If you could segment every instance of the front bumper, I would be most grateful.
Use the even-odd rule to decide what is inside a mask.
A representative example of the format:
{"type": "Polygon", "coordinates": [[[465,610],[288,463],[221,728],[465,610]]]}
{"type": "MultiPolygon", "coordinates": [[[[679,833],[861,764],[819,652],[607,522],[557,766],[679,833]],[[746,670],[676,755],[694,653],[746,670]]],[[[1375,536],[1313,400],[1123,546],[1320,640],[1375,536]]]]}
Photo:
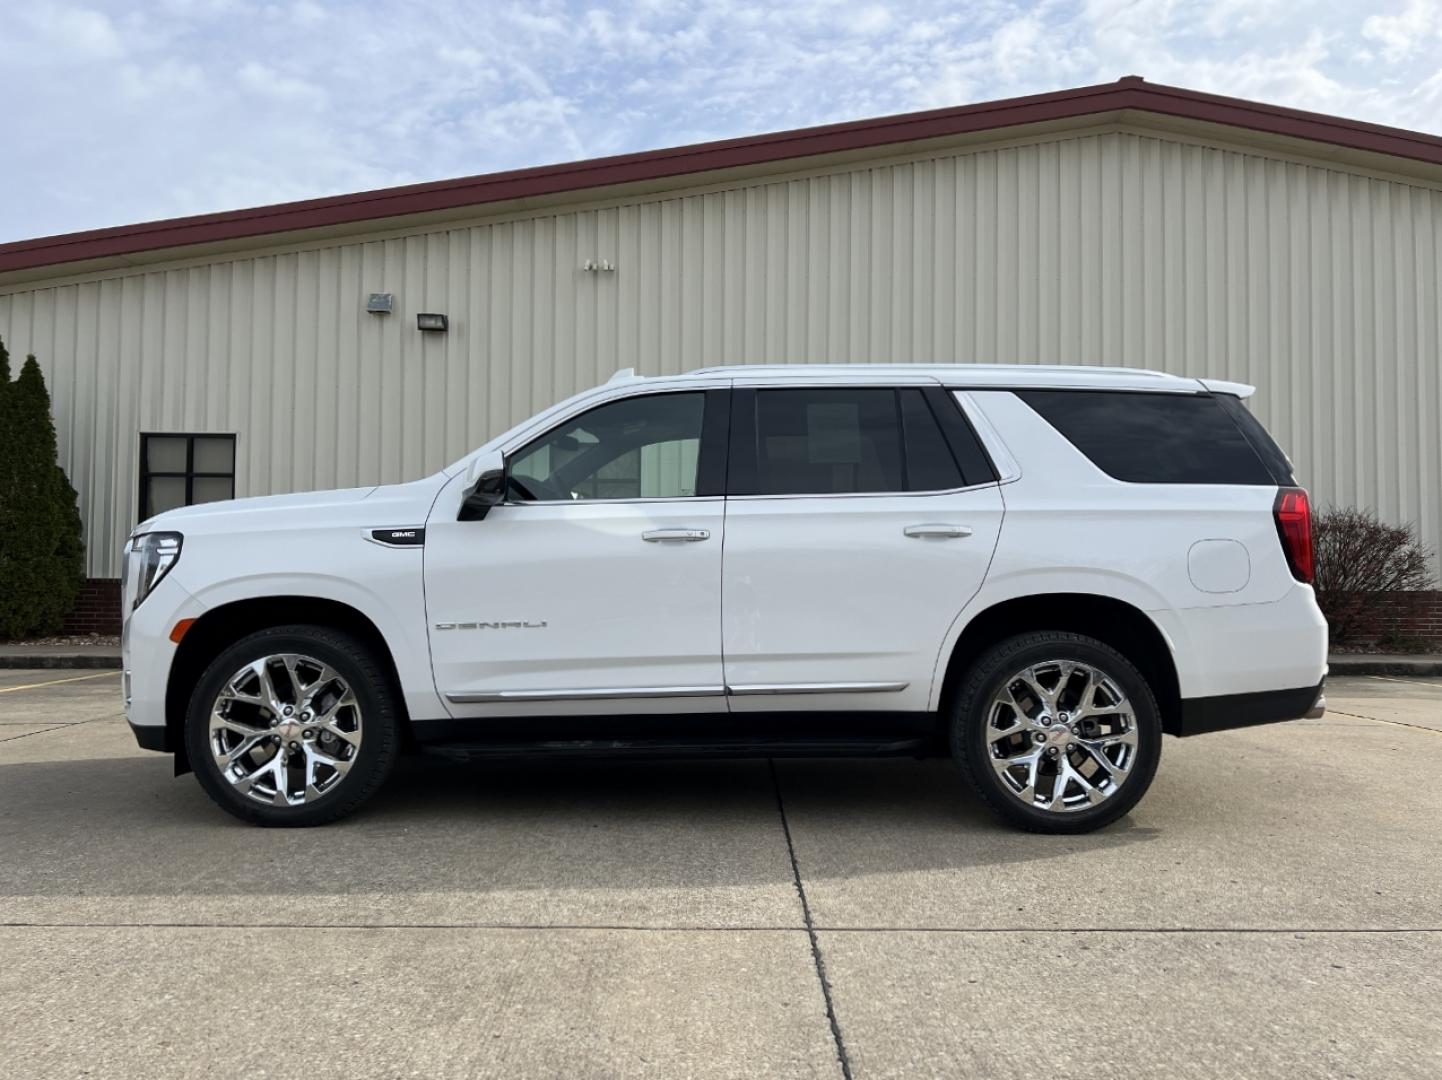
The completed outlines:
{"type": "Polygon", "coordinates": [[[1170,735],[1189,736],[1236,728],[1322,716],[1325,709],[1325,679],[1315,686],[1289,689],[1182,699],[1180,713],[1164,729],[1170,735]]]}
{"type": "Polygon", "coordinates": [[[124,676],[126,717],[139,745],[144,749],[174,751],[181,749],[167,732],[166,701],[170,670],[177,648],[168,635],[181,619],[199,617],[206,609],[179,584],[173,572],[165,577],[139,607],[127,612],[122,632],[122,661],[124,676]]]}
{"type": "Polygon", "coordinates": [[[139,725],[129,721],[130,728],[140,748],[147,750],[161,752],[173,752],[180,749],[172,744],[167,726],[161,725],[139,725]]]}

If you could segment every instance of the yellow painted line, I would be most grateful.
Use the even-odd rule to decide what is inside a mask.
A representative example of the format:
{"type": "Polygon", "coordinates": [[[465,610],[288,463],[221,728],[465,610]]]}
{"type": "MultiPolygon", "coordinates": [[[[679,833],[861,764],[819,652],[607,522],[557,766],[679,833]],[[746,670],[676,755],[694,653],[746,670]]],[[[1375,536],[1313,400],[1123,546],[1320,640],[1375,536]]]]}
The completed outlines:
{"type": "Polygon", "coordinates": [[[1442,686],[1442,682],[1437,682],[1435,676],[1424,676],[1424,675],[1405,677],[1371,675],[1366,677],[1377,680],[1399,683],[1406,685],[1442,686]]]}
{"type": "Polygon", "coordinates": [[[118,676],[122,673],[117,670],[108,670],[94,674],[58,679],[45,682],[0,688],[0,693],[5,693],[26,690],[111,676],[118,676]]]}
{"type": "Polygon", "coordinates": [[[1338,715],[1387,725],[1404,727],[1410,730],[1419,731],[1434,735],[1442,736],[1442,731],[1422,725],[1405,722],[1388,720],[1348,712],[1328,707],[1325,715],[1338,715]]]}

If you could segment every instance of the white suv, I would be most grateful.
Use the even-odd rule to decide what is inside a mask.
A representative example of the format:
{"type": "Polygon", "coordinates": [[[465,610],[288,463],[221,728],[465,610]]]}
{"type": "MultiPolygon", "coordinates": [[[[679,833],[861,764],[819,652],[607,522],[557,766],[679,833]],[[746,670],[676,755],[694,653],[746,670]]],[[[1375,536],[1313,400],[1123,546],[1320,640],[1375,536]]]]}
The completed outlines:
{"type": "Polygon", "coordinates": [[[716,367],[676,377],[640,378],[626,372],[519,425],[440,473],[410,484],[215,503],[168,512],[140,525],[127,546],[124,643],[127,714],[141,747],[173,753],[224,809],[259,825],[310,825],[340,817],[374,793],[405,747],[468,757],[952,754],[982,799],[1005,820],[1032,831],[1083,832],[1117,819],[1142,797],[1158,766],[1162,738],[1321,714],[1327,629],[1312,594],[1310,508],[1285,456],[1242,404],[1251,387],[1136,370],[1069,367],[905,366],[716,367]]]}

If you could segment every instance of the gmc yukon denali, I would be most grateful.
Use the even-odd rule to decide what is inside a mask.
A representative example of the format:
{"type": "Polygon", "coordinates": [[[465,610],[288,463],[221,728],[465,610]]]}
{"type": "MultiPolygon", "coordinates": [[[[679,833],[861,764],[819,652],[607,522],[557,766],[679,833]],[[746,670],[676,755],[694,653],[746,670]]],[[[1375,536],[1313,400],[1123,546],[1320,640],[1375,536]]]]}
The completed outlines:
{"type": "Polygon", "coordinates": [[[404,484],[213,503],[166,512],[138,526],[126,547],[124,652],[126,712],[140,746],[173,754],[221,807],[256,825],[314,825],[341,817],[377,791],[403,750],[461,757],[951,755],[978,796],[1007,823],[1036,832],[1084,832],[1112,822],[1138,803],[1158,768],[1163,738],[1321,714],[1327,631],[1312,592],[1311,509],[1287,458],[1245,406],[1250,386],[1136,370],[1083,367],[807,365],[710,368],[672,377],[617,376],[524,422],[431,477],[404,484]]]}

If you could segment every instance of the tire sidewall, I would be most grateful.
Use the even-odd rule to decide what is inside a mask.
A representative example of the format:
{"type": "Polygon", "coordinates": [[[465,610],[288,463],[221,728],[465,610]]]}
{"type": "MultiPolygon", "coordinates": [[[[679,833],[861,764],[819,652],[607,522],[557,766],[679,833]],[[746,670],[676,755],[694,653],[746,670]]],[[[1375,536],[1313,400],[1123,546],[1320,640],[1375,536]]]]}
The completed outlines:
{"type": "Polygon", "coordinates": [[[303,826],[327,822],[350,812],[372,793],[389,772],[396,754],[398,725],[389,688],[377,681],[374,670],[368,670],[368,650],[346,634],[321,628],[288,627],[254,633],[226,649],[206,668],[189,700],[185,720],[186,749],[194,773],[209,795],[225,809],[247,821],[264,825],[303,826]],[[271,806],[254,801],[237,790],[223,775],[213,759],[209,744],[209,720],[213,703],[228,678],[246,664],[266,656],[295,652],[322,661],[335,669],[355,694],[362,716],[362,741],[354,764],[338,784],[315,801],[295,806],[271,806]]]}
{"type": "Polygon", "coordinates": [[[990,649],[975,665],[959,696],[951,725],[951,751],[987,803],[1006,820],[1034,831],[1077,833],[1099,828],[1128,813],[1148,790],[1160,761],[1162,733],[1159,711],[1152,690],[1143,676],[1121,653],[1097,640],[1070,633],[1043,632],[1014,637],[990,649]],[[1008,678],[1029,665],[1054,660],[1073,660],[1102,670],[1119,684],[1131,705],[1138,734],[1136,761],[1119,791],[1096,806],[1080,811],[1060,813],[1025,806],[1006,786],[992,767],[986,737],[989,704],[1008,678]]]}

